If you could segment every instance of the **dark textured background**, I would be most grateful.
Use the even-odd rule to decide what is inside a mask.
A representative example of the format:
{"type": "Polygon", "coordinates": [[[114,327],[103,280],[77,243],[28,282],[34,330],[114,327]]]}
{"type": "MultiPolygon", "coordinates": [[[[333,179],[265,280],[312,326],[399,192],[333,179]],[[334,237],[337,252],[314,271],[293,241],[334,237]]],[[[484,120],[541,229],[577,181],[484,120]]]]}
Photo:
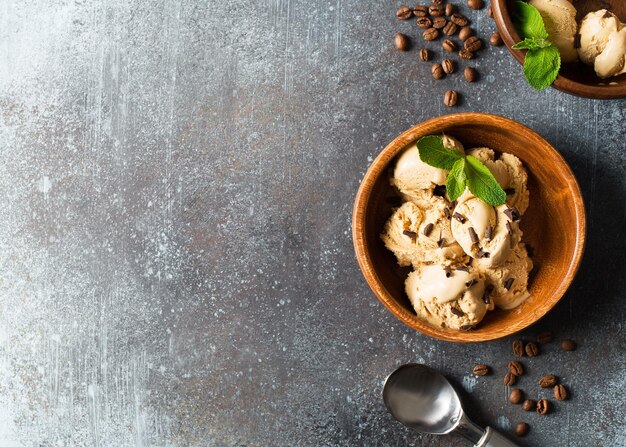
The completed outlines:
{"type": "MultiPolygon", "coordinates": [[[[413,22],[399,23],[394,18],[396,2],[268,0],[264,1],[170,0],[5,0],[0,3],[0,195],[0,445],[9,447],[106,446],[462,446],[461,440],[417,435],[394,422],[382,406],[381,387],[386,375],[402,362],[423,361],[447,373],[460,387],[472,418],[507,431],[521,418],[533,425],[524,446],[625,446],[623,390],[626,386],[625,322],[625,161],[624,101],[601,102],[572,97],[551,89],[538,94],[524,83],[521,68],[504,48],[488,49],[472,62],[483,76],[478,84],[467,85],[459,72],[437,83],[414,51],[400,55],[392,49],[393,34],[400,29],[417,36],[413,22]],[[535,383],[542,373],[557,373],[570,388],[574,399],[557,405],[554,413],[543,418],[508,404],[501,377],[511,354],[511,340],[465,346],[436,341],[404,327],[379,304],[361,276],[353,252],[350,226],[352,203],[361,178],[374,156],[398,133],[423,120],[448,112],[440,98],[453,85],[464,98],[456,111],[481,111],[502,114],[534,128],[562,152],[578,176],[587,204],[589,237],[582,269],[564,300],[525,337],[548,327],[580,343],[576,353],[562,353],[554,343],[540,357],[524,362],[530,374],[519,383],[533,397],[541,395],[535,383]],[[475,380],[469,369],[478,360],[494,366],[496,375],[475,380]]],[[[486,38],[496,27],[483,10],[469,15],[486,38]]]]}

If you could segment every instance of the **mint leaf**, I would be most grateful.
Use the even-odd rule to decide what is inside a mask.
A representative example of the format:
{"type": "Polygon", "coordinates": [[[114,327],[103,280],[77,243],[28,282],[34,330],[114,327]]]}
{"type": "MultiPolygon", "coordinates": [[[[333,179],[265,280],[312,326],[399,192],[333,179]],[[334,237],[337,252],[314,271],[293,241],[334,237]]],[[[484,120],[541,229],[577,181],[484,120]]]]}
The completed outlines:
{"type": "Polygon", "coordinates": [[[447,193],[450,200],[453,201],[462,195],[465,190],[467,177],[466,176],[465,168],[466,162],[465,158],[461,158],[455,162],[447,177],[446,186],[447,193]]]}
{"type": "Polygon", "coordinates": [[[443,144],[442,137],[432,135],[423,137],[417,142],[417,146],[420,158],[425,163],[434,167],[446,170],[451,170],[456,161],[463,158],[463,154],[453,149],[446,148],[443,144]]]}
{"type": "Polygon", "coordinates": [[[549,40],[541,38],[527,38],[522,41],[516,44],[511,48],[522,50],[522,49],[531,50],[536,50],[548,47],[552,45],[552,44],[549,40]]]}
{"type": "Polygon", "coordinates": [[[516,4],[517,8],[517,12],[514,16],[515,25],[518,31],[522,33],[524,38],[530,38],[547,39],[548,35],[541,15],[535,7],[525,2],[517,0],[516,4]]]}
{"type": "Polygon", "coordinates": [[[487,203],[493,206],[497,206],[506,203],[506,194],[487,167],[482,164],[478,159],[468,154],[465,159],[465,174],[467,177],[467,186],[472,194],[487,203]]]}
{"type": "Polygon", "coordinates": [[[524,73],[529,84],[537,90],[543,90],[552,84],[556,78],[560,69],[561,63],[560,53],[554,45],[549,47],[528,51],[526,54],[524,64],[524,73]]]}

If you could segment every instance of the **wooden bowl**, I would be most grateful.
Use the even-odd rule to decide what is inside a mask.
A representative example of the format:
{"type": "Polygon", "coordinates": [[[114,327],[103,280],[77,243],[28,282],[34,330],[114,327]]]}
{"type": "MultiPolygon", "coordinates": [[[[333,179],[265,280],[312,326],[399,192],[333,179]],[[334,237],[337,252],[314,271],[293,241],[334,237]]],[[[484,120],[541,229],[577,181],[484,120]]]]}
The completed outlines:
{"type": "Polygon", "coordinates": [[[538,134],[520,123],[500,116],[478,113],[460,113],[438,117],[416,125],[393,140],[376,158],[365,175],[357,194],[353,211],[353,238],[357,259],[368,284],[382,304],[406,325],[435,338],[458,342],[472,342],[492,340],[510,335],[532,325],[553,308],[562,297],[571,283],[580,264],[585,240],[585,211],[580,189],[570,168],[560,154],[538,134]],[[486,146],[500,152],[510,152],[521,159],[529,174],[530,205],[522,220],[523,239],[535,249],[533,259],[536,271],[530,285],[530,298],[516,309],[506,311],[496,310],[490,312],[474,331],[460,332],[431,325],[417,317],[404,290],[404,282],[411,269],[399,267],[394,256],[379,239],[385,223],[392,213],[391,197],[398,195],[389,182],[389,175],[399,153],[422,137],[443,132],[459,139],[466,148],[486,146]]]}
{"type": "MultiPolygon", "coordinates": [[[[562,65],[559,75],[552,86],[564,92],[578,96],[596,99],[613,99],[626,97],[626,74],[606,79],[597,77],[592,67],[578,62],[562,65]]],[[[512,49],[512,46],[518,43],[521,39],[512,22],[511,13],[514,9],[515,0],[492,0],[492,7],[495,20],[502,39],[511,53],[523,65],[526,51],[512,49]]],[[[609,9],[619,17],[621,21],[626,21],[626,0],[574,0],[573,3],[578,12],[577,18],[579,22],[588,12],[605,8],[609,9]]]]}

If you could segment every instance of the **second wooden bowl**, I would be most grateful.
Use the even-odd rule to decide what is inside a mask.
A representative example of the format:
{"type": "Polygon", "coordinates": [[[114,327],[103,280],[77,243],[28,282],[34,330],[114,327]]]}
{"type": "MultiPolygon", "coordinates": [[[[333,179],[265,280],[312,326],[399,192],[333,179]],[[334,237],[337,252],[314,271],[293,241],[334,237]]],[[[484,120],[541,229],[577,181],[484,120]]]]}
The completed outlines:
{"type": "Polygon", "coordinates": [[[571,283],[580,264],[583,251],[586,230],[584,205],[577,181],[564,159],[551,145],[535,132],[520,123],[500,116],[478,113],[462,113],[438,117],[416,125],[393,140],[373,162],[362,181],[356,197],[353,213],[353,239],[357,258],[363,274],[376,296],[397,318],[410,327],[435,338],[458,342],[471,342],[491,340],[510,335],[531,325],[544,316],[562,297],[571,283]],[[461,332],[432,326],[417,317],[404,291],[404,282],[410,269],[398,267],[395,257],[384,245],[379,236],[392,211],[392,203],[387,199],[395,193],[389,183],[389,173],[399,153],[423,136],[446,133],[459,139],[466,148],[487,146],[497,151],[512,153],[522,160],[529,174],[530,206],[523,218],[521,225],[525,240],[536,250],[533,259],[536,268],[536,274],[530,285],[531,298],[515,309],[507,311],[497,310],[489,313],[475,331],[461,332]]]}
{"type": "MultiPolygon", "coordinates": [[[[578,62],[563,65],[559,74],[552,86],[564,92],[579,96],[597,99],[613,99],[626,97],[626,74],[608,79],[602,79],[596,76],[593,68],[578,62]]],[[[521,39],[513,24],[511,16],[514,10],[515,0],[492,0],[492,6],[495,20],[502,39],[511,53],[523,65],[526,51],[512,49],[512,46],[518,43],[521,39]]],[[[626,2],[622,0],[574,0],[573,4],[577,8],[579,20],[591,11],[607,8],[617,15],[622,21],[626,21],[626,2]]]]}

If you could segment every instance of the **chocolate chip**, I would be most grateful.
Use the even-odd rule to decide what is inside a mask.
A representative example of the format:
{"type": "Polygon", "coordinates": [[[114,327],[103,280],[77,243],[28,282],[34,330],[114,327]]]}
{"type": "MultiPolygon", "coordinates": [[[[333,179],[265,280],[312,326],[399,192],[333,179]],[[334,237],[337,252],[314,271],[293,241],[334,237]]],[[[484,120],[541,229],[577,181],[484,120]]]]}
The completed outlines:
{"type": "Polygon", "coordinates": [[[452,307],[451,310],[452,313],[457,316],[461,317],[465,315],[462,311],[454,307],[452,307]]]}
{"type": "Polygon", "coordinates": [[[470,281],[466,282],[466,286],[467,288],[471,288],[474,285],[478,283],[479,282],[475,279],[471,279],[470,281]]]}
{"type": "Polygon", "coordinates": [[[478,243],[479,241],[479,240],[478,236],[473,227],[469,227],[468,232],[472,243],[478,243]]]}
{"type": "Polygon", "coordinates": [[[519,220],[521,216],[519,210],[515,207],[513,206],[504,211],[504,214],[512,221],[517,221],[519,220]]]}
{"type": "Polygon", "coordinates": [[[444,214],[447,219],[451,219],[450,209],[447,207],[445,208],[444,209],[444,214]]]}
{"type": "Polygon", "coordinates": [[[461,223],[465,223],[467,219],[464,216],[457,212],[456,212],[451,216],[456,219],[461,223]]]}
{"type": "Polygon", "coordinates": [[[445,238],[442,238],[437,241],[438,248],[442,249],[445,245],[445,241],[446,242],[445,238]]]}
{"type": "Polygon", "coordinates": [[[510,290],[513,284],[514,280],[515,279],[511,277],[506,279],[503,285],[506,290],[510,290]]]}
{"type": "Polygon", "coordinates": [[[494,229],[493,226],[488,226],[486,230],[485,238],[487,241],[491,241],[492,240],[493,232],[494,229]]]}
{"type": "Polygon", "coordinates": [[[417,233],[414,232],[409,230],[405,230],[404,229],[403,234],[413,239],[416,239],[417,237],[417,233]]]}
{"type": "Polygon", "coordinates": [[[434,187],[433,191],[433,195],[441,197],[444,197],[446,193],[446,186],[444,185],[438,185],[434,187]]]}
{"type": "Polygon", "coordinates": [[[423,234],[427,237],[430,235],[434,227],[434,224],[430,223],[426,225],[423,230],[423,234]]]}

